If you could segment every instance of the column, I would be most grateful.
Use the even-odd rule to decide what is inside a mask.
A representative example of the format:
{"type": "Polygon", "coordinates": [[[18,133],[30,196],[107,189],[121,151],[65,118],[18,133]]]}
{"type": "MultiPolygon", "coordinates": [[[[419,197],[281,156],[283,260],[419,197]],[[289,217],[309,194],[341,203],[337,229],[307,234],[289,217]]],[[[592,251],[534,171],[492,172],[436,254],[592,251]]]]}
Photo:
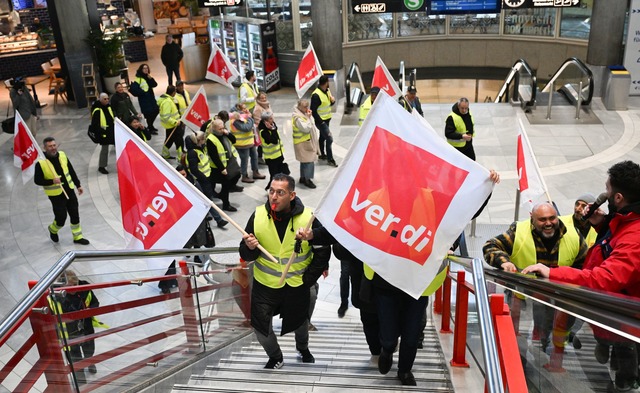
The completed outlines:
{"type": "Polygon", "coordinates": [[[342,44],[342,18],[340,0],[324,0],[320,1],[311,1],[311,15],[313,23],[312,30],[312,43],[323,69],[338,70],[343,67],[342,44]]]}

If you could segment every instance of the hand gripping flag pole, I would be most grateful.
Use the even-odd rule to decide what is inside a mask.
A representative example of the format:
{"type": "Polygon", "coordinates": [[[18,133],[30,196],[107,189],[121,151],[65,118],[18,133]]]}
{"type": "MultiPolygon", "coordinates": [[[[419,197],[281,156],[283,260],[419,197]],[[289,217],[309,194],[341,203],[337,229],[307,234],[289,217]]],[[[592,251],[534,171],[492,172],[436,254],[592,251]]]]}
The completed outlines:
{"type": "MultiPolygon", "coordinates": [[[[301,244],[302,240],[298,239],[295,244],[294,251],[290,257],[288,262],[285,266],[282,273],[279,283],[279,286],[283,284],[286,278],[288,272],[293,262],[298,255],[301,250],[301,244]]],[[[315,218],[313,214],[305,228],[305,230],[310,229],[315,218]]]]}

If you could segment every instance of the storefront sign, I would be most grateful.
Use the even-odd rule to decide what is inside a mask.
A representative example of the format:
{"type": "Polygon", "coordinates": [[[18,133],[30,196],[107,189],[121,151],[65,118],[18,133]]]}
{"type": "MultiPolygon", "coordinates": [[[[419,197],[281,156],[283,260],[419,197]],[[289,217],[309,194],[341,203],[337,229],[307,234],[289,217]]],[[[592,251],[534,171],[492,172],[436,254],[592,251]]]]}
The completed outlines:
{"type": "Polygon", "coordinates": [[[427,6],[430,0],[388,0],[384,1],[366,0],[352,0],[352,11],[354,14],[367,13],[390,13],[413,12],[422,12],[427,11],[427,6]]]}
{"type": "Polygon", "coordinates": [[[565,7],[576,7],[580,6],[580,0],[503,0],[503,8],[508,9],[531,8],[542,8],[565,7]]]}
{"type": "Polygon", "coordinates": [[[640,0],[632,0],[629,10],[628,23],[628,31],[625,48],[624,65],[631,75],[631,84],[629,94],[635,96],[640,95],[640,0]]]}
{"type": "Polygon", "coordinates": [[[199,0],[198,3],[200,7],[219,7],[234,6],[238,6],[242,5],[243,1],[244,0],[199,0]]]}

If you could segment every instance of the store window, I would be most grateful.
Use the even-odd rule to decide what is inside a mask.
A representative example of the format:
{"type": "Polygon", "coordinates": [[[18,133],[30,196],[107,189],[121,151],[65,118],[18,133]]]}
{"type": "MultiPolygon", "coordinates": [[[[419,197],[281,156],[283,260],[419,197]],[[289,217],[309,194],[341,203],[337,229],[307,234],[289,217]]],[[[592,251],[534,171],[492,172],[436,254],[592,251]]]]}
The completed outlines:
{"type": "Polygon", "coordinates": [[[593,0],[582,0],[580,7],[571,7],[562,9],[560,29],[560,37],[566,38],[589,39],[590,23],[593,6],[593,0]]]}
{"type": "Polygon", "coordinates": [[[433,35],[444,34],[446,29],[446,17],[442,15],[429,15],[424,12],[420,13],[404,13],[398,14],[397,29],[397,36],[400,37],[416,36],[421,35],[433,35]]]}
{"type": "Polygon", "coordinates": [[[392,27],[393,25],[393,13],[385,13],[383,14],[352,14],[348,16],[348,39],[350,42],[357,41],[379,39],[391,38],[394,36],[392,27]]]}
{"type": "Polygon", "coordinates": [[[527,9],[513,10],[505,12],[504,31],[502,32],[506,35],[516,35],[539,36],[554,37],[556,22],[556,10],[553,8],[540,8],[538,9],[527,9]]]}
{"type": "Polygon", "coordinates": [[[469,14],[465,15],[451,15],[449,28],[451,34],[499,34],[500,14],[469,14]]]}

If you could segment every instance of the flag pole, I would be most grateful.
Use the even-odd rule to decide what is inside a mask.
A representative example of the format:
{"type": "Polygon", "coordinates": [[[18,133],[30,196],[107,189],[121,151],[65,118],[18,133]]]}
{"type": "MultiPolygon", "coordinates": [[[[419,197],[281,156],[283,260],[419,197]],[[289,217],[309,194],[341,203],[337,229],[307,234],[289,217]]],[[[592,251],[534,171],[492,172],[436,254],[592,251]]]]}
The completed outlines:
{"type": "MultiPolygon", "coordinates": [[[[294,246],[294,250],[290,257],[288,262],[285,266],[281,275],[280,282],[279,280],[279,285],[282,285],[284,282],[287,274],[293,262],[297,256],[298,254],[295,250],[296,246],[295,248],[294,246]]],[[[305,230],[309,230],[310,229],[315,218],[313,214],[310,219],[305,228],[305,230]]],[[[302,240],[297,240],[296,243],[300,241],[302,240]]]]}
{"type": "MultiPolygon", "coordinates": [[[[57,174],[52,164],[49,160],[45,158],[46,161],[52,172],[57,174]]],[[[59,185],[62,190],[63,194],[65,195],[66,199],[69,199],[69,197],[66,191],[62,185],[61,183],[60,185],[59,185]]],[[[60,178],[59,176],[58,178],[60,178]]]]}
{"type": "MultiPolygon", "coordinates": [[[[217,211],[240,232],[244,235],[248,235],[246,231],[208,198],[193,184],[185,179],[185,183],[196,193],[201,196],[202,199],[209,201],[209,205],[217,211]]],[[[143,141],[120,120],[116,118],[115,121],[121,125],[135,140],[140,141],[143,147],[165,165],[175,171],[175,169],[159,154],[143,141]]],[[[280,262],[265,249],[260,244],[256,247],[272,261],[276,264],[280,262]]]]}
{"type": "Polygon", "coordinates": [[[523,123],[521,117],[517,117],[522,131],[522,134],[525,139],[531,156],[535,166],[535,169],[539,177],[545,192],[548,202],[552,202],[546,183],[541,173],[536,157],[534,153],[523,123]]]}

